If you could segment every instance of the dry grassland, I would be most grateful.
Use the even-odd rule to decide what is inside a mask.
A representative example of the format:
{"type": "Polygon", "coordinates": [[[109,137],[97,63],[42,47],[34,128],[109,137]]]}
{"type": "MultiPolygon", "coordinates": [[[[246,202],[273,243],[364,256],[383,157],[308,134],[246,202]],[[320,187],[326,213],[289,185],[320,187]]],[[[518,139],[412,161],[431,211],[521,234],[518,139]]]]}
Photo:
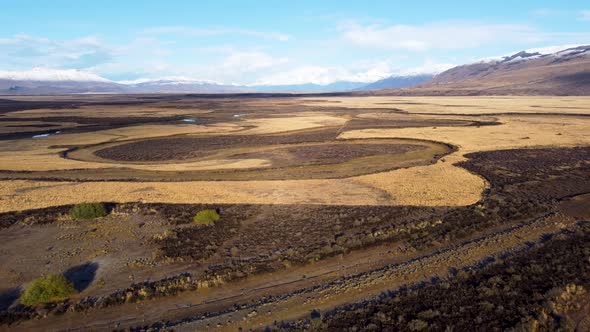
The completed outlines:
{"type": "MultiPolygon", "coordinates": [[[[397,108],[410,112],[435,114],[437,118],[449,119],[496,120],[503,124],[496,126],[474,126],[355,130],[341,133],[339,139],[368,138],[412,138],[438,141],[458,146],[460,150],[435,164],[343,179],[263,181],[117,182],[30,181],[20,180],[3,181],[0,190],[0,212],[90,201],[135,201],[181,203],[339,204],[348,205],[394,205],[459,206],[477,203],[486,184],[484,179],[452,164],[465,159],[463,155],[470,152],[523,147],[552,146],[582,146],[590,144],[590,117],[577,116],[533,115],[529,113],[590,114],[590,98],[577,97],[359,97],[355,98],[322,98],[321,102],[304,99],[305,103],[317,107],[319,113],[308,112],[292,116],[245,119],[238,124],[223,124],[212,126],[186,125],[146,125],[107,130],[91,133],[59,135],[38,140],[0,141],[0,169],[21,170],[42,170],[113,167],[113,164],[70,160],[59,157],[58,152],[63,150],[50,147],[66,143],[90,144],[127,139],[185,134],[255,134],[291,131],[322,126],[342,126],[346,121],[346,116],[329,114],[328,107],[377,108],[386,109],[397,108]],[[526,113],[530,115],[495,115],[482,118],[479,114],[526,113]]],[[[233,160],[203,161],[173,164],[132,165],[139,168],[155,170],[211,169],[260,167],[266,164],[264,159],[233,160]]],[[[373,118],[386,118],[385,113],[393,119],[404,115],[383,111],[363,113],[356,110],[357,116],[373,118]]],[[[67,110],[49,110],[55,114],[72,112],[67,110]]],[[[104,109],[105,114],[113,115],[114,111],[104,109]]],[[[144,110],[144,114],[155,114],[153,110],[144,110]]]]}
{"type": "Polygon", "coordinates": [[[440,141],[459,146],[459,152],[447,158],[447,161],[454,162],[460,160],[462,155],[471,152],[515,148],[561,146],[584,146],[590,144],[590,117],[564,117],[536,115],[532,116],[499,116],[498,119],[502,124],[498,126],[468,127],[407,128],[395,129],[371,129],[351,131],[341,134],[339,138],[346,139],[371,138],[415,138],[440,141]]]}
{"type": "Polygon", "coordinates": [[[307,113],[293,114],[284,114],[285,117],[275,118],[248,119],[242,122],[244,126],[253,126],[255,127],[244,132],[244,134],[265,134],[292,131],[329,126],[341,126],[346,123],[347,119],[340,117],[318,113],[305,112],[307,113]]]}
{"type": "Polygon", "coordinates": [[[397,108],[410,113],[451,114],[471,114],[475,115],[505,113],[549,113],[572,114],[590,114],[590,97],[542,97],[538,96],[522,97],[499,96],[495,97],[388,97],[376,96],[374,97],[326,97],[320,102],[315,98],[302,98],[302,104],[310,106],[325,107],[329,106],[367,109],[376,108],[397,108]]]}

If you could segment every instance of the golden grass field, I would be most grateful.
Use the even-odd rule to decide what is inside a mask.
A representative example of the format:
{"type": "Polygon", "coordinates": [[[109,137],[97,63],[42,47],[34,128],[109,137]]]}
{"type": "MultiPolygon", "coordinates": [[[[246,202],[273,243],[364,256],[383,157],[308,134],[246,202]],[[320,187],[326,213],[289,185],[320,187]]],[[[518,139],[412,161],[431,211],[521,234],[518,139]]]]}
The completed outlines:
{"type": "Polygon", "coordinates": [[[312,98],[303,98],[303,105],[323,107],[332,106],[356,108],[398,108],[411,113],[444,114],[473,114],[477,115],[484,114],[513,113],[548,113],[571,114],[587,114],[590,103],[590,97],[584,96],[578,97],[566,96],[562,97],[556,96],[499,96],[447,97],[400,97],[371,96],[367,97],[340,97],[312,98]]]}
{"type": "MultiPolygon", "coordinates": [[[[408,138],[436,141],[456,145],[459,150],[433,164],[341,179],[163,182],[86,182],[64,181],[4,180],[0,188],[0,212],[90,201],[129,201],[195,203],[331,204],[356,205],[392,205],[457,206],[473,204],[479,200],[486,185],[484,179],[452,164],[464,159],[463,154],[479,151],[526,147],[557,146],[582,146],[590,144],[590,98],[584,97],[355,97],[292,99],[289,105],[305,105],[303,112],[266,113],[234,122],[205,125],[181,124],[149,124],[81,133],[62,134],[39,139],[0,140],[0,169],[14,171],[47,171],[65,169],[93,169],[113,167],[112,163],[82,161],[63,158],[58,154],[66,148],[55,147],[70,144],[95,144],[142,138],[178,135],[232,135],[239,134],[256,135],[295,131],[312,128],[342,126],[353,118],[373,118],[394,121],[412,116],[444,119],[494,119],[502,124],[495,126],[446,126],[410,128],[380,128],[342,131],[338,137],[342,140],[374,138],[408,138]],[[392,114],[391,109],[399,110],[392,114]]],[[[172,109],[103,106],[98,108],[35,110],[12,112],[11,117],[83,115],[92,117],[109,116],[156,116],[164,114],[195,116],[216,111],[194,108],[172,109]]],[[[220,160],[124,166],[147,170],[233,169],[263,167],[269,163],[263,159],[220,160]]],[[[261,100],[248,106],[265,105],[275,102],[261,100]]]]}

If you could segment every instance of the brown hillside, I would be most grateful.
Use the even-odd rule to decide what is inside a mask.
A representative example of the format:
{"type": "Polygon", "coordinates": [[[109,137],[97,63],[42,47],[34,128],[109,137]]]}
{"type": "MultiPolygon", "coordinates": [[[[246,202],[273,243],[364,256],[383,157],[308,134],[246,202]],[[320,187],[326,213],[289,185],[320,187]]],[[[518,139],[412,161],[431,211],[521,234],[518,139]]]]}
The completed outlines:
{"type": "Polygon", "coordinates": [[[369,94],[384,95],[541,95],[590,95],[590,46],[583,46],[562,51],[554,54],[544,55],[522,52],[516,54],[498,61],[482,62],[455,67],[436,76],[430,81],[415,88],[401,89],[391,89],[369,92],[369,94]]]}

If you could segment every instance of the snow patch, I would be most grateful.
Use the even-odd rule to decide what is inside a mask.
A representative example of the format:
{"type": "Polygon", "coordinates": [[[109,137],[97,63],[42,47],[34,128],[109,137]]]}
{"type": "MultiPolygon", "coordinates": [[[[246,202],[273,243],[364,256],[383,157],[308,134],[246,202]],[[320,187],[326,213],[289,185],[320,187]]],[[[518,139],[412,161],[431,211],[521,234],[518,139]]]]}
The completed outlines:
{"type": "Polygon", "coordinates": [[[520,56],[517,56],[509,60],[503,61],[501,62],[506,63],[518,63],[524,61],[526,61],[539,58],[540,56],[541,58],[541,54],[535,54],[537,55],[533,55],[524,57],[520,56]]]}
{"type": "Polygon", "coordinates": [[[515,63],[539,58],[543,56],[555,56],[557,57],[569,55],[575,55],[584,53],[587,51],[581,52],[578,48],[584,45],[574,44],[569,45],[559,45],[528,49],[524,51],[516,52],[499,56],[483,58],[472,63],[475,64],[492,64],[501,62],[506,63],[515,63]],[[515,56],[520,53],[531,55],[524,57],[522,56],[515,56]]]}

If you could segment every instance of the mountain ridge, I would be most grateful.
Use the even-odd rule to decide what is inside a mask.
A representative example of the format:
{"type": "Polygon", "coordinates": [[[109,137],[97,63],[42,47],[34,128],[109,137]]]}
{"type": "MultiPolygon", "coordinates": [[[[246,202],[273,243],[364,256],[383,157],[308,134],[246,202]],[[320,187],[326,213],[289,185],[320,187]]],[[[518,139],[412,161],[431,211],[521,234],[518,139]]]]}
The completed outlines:
{"type": "Polygon", "coordinates": [[[372,95],[502,95],[590,95],[590,45],[569,48],[548,54],[523,51],[507,56],[456,66],[433,77],[433,79],[414,87],[409,88],[391,89],[358,92],[357,94],[372,95]]]}
{"type": "Polygon", "coordinates": [[[133,81],[112,81],[91,73],[73,70],[63,71],[37,68],[19,75],[9,72],[0,71],[0,94],[9,95],[32,94],[105,93],[311,93],[346,92],[357,95],[590,95],[590,45],[569,47],[552,52],[537,50],[520,51],[510,55],[486,59],[454,67],[438,74],[395,75],[370,83],[363,82],[339,81],[324,85],[311,83],[276,85],[245,85],[229,84],[179,77],[172,77],[156,79],[140,79],[133,81]]]}

